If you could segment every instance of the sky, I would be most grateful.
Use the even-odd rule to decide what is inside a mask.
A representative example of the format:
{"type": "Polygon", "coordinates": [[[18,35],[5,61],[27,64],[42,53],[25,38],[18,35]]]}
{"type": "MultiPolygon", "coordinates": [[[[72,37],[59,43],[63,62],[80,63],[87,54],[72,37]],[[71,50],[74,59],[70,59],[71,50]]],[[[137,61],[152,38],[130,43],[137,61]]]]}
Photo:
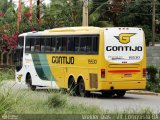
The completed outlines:
{"type": "MultiPolygon", "coordinates": [[[[31,4],[28,2],[31,0],[21,0],[23,2],[27,5],[31,4]]],[[[50,2],[50,0],[41,0],[45,2],[42,3],[49,4],[50,2]]],[[[17,5],[18,5],[18,1],[20,0],[14,0],[12,1],[17,5]]],[[[36,0],[32,0],[33,3],[36,3],[38,1],[36,0]]]]}

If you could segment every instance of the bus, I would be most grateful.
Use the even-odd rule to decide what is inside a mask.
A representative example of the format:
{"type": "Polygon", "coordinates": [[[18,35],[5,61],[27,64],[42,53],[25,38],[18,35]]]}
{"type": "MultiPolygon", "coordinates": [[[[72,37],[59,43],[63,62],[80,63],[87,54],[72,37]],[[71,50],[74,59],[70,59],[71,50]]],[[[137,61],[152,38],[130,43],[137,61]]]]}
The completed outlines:
{"type": "Polygon", "coordinates": [[[145,37],[142,28],[130,27],[109,27],[105,28],[95,27],[65,27],[63,28],[58,28],[41,31],[35,32],[37,31],[20,34],[18,38],[18,43],[15,56],[16,74],[16,80],[18,83],[25,84],[29,86],[31,90],[34,90],[38,87],[49,87],[55,89],[62,89],[67,90],[77,95],[82,96],[86,96],[90,95],[90,92],[100,92],[104,95],[108,96],[115,95],[122,97],[124,96],[127,90],[138,90],[145,89],[146,85],[146,54],[145,37]]]}

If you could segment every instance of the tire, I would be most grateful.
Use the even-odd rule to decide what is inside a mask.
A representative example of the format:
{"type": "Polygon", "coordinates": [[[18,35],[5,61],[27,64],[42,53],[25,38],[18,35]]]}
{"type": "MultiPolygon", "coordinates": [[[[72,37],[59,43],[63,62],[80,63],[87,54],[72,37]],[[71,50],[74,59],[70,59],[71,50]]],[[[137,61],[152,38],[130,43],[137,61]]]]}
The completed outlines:
{"type": "Polygon", "coordinates": [[[124,97],[124,96],[126,92],[127,91],[122,91],[124,90],[120,91],[117,91],[116,93],[117,97],[124,97]]]}
{"type": "Polygon", "coordinates": [[[86,91],[85,89],[85,85],[83,79],[81,79],[78,84],[78,94],[82,97],[89,97],[90,95],[90,91],[86,91]]]}
{"type": "Polygon", "coordinates": [[[102,91],[102,96],[105,97],[112,97],[115,93],[112,91],[102,91]]]}
{"type": "Polygon", "coordinates": [[[36,86],[32,85],[32,79],[30,75],[28,75],[27,78],[26,82],[27,80],[27,84],[30,90],[31,89],[33,91],[37,90],[36,89],[36,86]]]}
{"type": "Polygon", "coordinates": [[[68,91],[69,95],[74,96],[78,95],[76,93],[77,91],[75,81],[73,77],[71,77],[70,79],[69,77],[68,86],[68,91]]]}

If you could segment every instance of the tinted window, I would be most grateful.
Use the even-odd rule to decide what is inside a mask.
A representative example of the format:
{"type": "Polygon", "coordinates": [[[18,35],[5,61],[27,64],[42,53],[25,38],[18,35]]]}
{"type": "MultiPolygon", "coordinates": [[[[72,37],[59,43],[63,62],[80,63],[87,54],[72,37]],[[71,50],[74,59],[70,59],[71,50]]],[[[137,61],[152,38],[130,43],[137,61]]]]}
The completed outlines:
{"type": "MultiPolygon", "coordinates": [[[[26,51],[37,52],[43,52],[62,53],[66,53],[85,54],[98,54],[99,39],[98,35],[86,35],[82,36],[79,35],[75,36],[60,36],[42,37],[36,37],[32,38],[30,37],[26,39],[26,51]]],[[[24,43],[20,43],[21,45],[24,43]]]]}
{"type": "Polygon", "coordinates": [[[30,46],[30,38],[26,38],[26,45],[25,49],[26,51],[30,51],[31,47],[30,46]]]}
{"type": "Polygon", "coordinates": [[[86,37],[86,51],[87,53],[91,53],[92,51],[92,37],[86,37]]]}
{"type": "Polygon", "coordinates": [[[98,53],[98,45],[99,47],[98,41],[98,37],[96,36],[97,37],[92,37],[93,41],[92,42],[92,49],[93,53],[98,53]]]}
{"type": "Polygon", "coordinates": [[[34,50],[35,52],[39,52],[40,50],[40,38],[36,38],[34,42],[34,47],[35,45],[34,50]]]}
{"type": "Polygon", "coordinates": [[[45,44],[46,38],[40,38],[39,41],[40,39],[41,51],[42,52],[46,51],[45,50],[45,44]]]}
{"type": "Polygon", "coordinates": [[[75,52],[79,52],[80,50],[80,37],[74,37],[75,43],[75,52]]]}
{"type": "Polygon", "coordinates": [[[56,52],[58,52],[62,51],[62,38],[61,37],[57,37],[56,40],[56,52]]]}
{"type": "Polygon", "coordinates": [[[72,52],[75,51],[75,44],[74,37],[68,37],[67,44],[67,50],[68,52],[72,52]]]}
{"type": "Polygon", "coordinates": [[[66,52],[67,50],[67,37],[62,37],[62,46],[60,47],[62,47],[61,51],[66,52]]]}
{"type": "Polygon", "coordinates": [[[46,52],[50,52],[51,48],[51,38],[45,38],[46,45],[45,50],[46,52]]]}
{"type": "Polygon", "coordinates": [[[87,38],[85,37],[81,37],[80,42],[80,52],[86,52],[87,48],[86,44],[87,42],[87,38]]]}
{"type": "Polygon", "coordinates": [[[56,51],[56,44],[57,40],[56,42],[56,37],[52,37],[51,40],[51,51],[54,52],[56,51]]]}
{"type": "Polygon", "coordinates": [[[35,38],[30,38],[31,50],[31,52],[33,52],[35,48],[35,38]]]}
{"type": "Polygon", "coordinates": [[[17,48],[23,48],[24,44],[24,37],[19,37],[18,40],[18,44],[17,48]]]}

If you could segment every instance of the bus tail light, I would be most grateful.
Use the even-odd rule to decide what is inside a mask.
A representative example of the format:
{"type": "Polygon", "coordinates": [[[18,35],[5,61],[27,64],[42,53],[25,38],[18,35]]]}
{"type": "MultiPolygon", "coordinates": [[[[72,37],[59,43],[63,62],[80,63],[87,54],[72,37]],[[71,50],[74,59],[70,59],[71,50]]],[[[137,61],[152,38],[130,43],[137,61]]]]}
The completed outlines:
{"type": "Polygon", "coordinates": [[[105,78],[105,69],[101,69],[101,78],[105,78]]]}
{"type": "Polygon", "coordinates": [[[146,68],[143,68],[143,77],[146,77],[146,68]]]}

